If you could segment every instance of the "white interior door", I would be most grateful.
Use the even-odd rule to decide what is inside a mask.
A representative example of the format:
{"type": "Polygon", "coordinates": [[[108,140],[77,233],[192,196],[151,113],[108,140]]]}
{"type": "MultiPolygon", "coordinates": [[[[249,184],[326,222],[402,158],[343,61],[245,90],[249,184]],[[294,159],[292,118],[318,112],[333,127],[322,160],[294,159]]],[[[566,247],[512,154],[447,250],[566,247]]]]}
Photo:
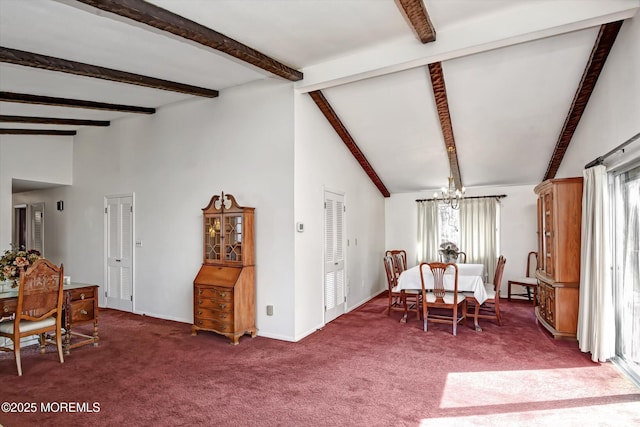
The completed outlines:
{"type": "Polygon", "coordinates": [[[325,323],[327,323],[344,313],[346,309],[345,276],[345,243],[344,222],[345,214],[344,195],[325,190],[325,241],[324,284],[324,297],[325,323]]]}
{"type": "Polygon", "coordinates": [[[106,307],[126,311],[133,312],[133,280],[132,269],[133,229],[133,196],[123,197],[106,197],[106,280],[105,301],[106,307]]]}

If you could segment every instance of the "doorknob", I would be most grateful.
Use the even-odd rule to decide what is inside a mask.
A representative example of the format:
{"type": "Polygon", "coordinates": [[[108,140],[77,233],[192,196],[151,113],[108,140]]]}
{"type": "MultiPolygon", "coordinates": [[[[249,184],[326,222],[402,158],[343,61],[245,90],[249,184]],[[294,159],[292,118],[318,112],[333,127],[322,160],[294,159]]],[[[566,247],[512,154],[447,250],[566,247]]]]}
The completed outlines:
{"type": "Polygon", "coordinates": [[[117,262],[121,262],[121,260],[119,259],[114,260],[117,262]]]}

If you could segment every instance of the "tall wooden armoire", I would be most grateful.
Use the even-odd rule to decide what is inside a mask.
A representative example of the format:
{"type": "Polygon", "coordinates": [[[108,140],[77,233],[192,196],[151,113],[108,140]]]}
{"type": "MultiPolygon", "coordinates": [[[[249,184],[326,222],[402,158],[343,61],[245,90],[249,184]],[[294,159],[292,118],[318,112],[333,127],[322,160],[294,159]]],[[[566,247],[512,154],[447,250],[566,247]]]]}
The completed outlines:
{"type": "Polygon", "coordinates": [[[539,244],[537,277],[539,281],[536,312],[537,320],[556,338],[575,338],[577,326],[580,280],[581,233],[582,177],[546,180],[533,189],[538,196],[538,240],[539,244]]]}
{"type": "Polygon", "coordinates": [[[222,193],[222,196],[215,195],[203,210],[203,264],[194,280],[194,322],[192,326],[192,335],[196,335],[199,330],[211,331],[228,337],[235,346],[239,343],[239,338],[245,334],[256,335],[255,318],[255,257],[254,234],[254,208],[239,206],[232,195],[222,193]]]}

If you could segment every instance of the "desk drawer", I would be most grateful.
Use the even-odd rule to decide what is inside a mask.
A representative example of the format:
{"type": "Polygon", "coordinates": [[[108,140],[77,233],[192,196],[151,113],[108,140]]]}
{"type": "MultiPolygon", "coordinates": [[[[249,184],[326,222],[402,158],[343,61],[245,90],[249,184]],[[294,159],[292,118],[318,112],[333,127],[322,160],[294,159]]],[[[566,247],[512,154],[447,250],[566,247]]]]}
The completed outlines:
{"type": "Polygon", "coordinates": [[[71,307],[71,322],[77,322],[90,320],[94,319],[94,300],[87,300],[85,301],[78,301],[72,302],[71,307]]]}
{"type": "Polygon", "coordinates": [[[223,301],[233,301],[233,289],[227,288],[197,288],[196,297],[197,300],[213,299],[223,301]]]}
{"type": "Polygon", "coordinates": [[[215,309],[209,309],[198,307],[194,316],[198,319],[212,319],[219,320],[223,322],[233,322],[233,311],[227,310],[228,311],[223,311],[215,309]]]}
{"type": "Polygon", "coordinates": [[[0,317],[6,314],[15,313],[17,306],[17,298],[15,299],[11,299],[3,301],[0,306],[0,317]]]}
{"type": "Polygon", "coordinates": [[[225,322],[214,320],[209,319],[205,319],[195,318],[195,326],[205,329],[211,329],[220,332],[224,332],[228,333],[230,332],[234,332],[233,323],[229,322],[225,322]]]}
{"type": "Polygon", "coordinates": [[[68,291],[70,294],[70,300],[73,301],[92,299],[95,297],[95,288],[91,287],[92,288],[85,288],[75,289],[68,291]]]}

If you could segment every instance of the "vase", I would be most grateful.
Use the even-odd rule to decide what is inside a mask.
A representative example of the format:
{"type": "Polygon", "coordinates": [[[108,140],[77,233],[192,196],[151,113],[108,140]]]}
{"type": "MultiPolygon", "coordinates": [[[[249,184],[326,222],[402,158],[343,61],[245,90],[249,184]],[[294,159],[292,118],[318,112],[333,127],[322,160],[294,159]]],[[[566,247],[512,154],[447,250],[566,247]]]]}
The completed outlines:
{"type": "Polygon", "coordinates": [[[455,263],[457,260],[457,254],[453,254],[449,255],[445,254],[443,256],[443,262],[448,263],[455,263]]]}

